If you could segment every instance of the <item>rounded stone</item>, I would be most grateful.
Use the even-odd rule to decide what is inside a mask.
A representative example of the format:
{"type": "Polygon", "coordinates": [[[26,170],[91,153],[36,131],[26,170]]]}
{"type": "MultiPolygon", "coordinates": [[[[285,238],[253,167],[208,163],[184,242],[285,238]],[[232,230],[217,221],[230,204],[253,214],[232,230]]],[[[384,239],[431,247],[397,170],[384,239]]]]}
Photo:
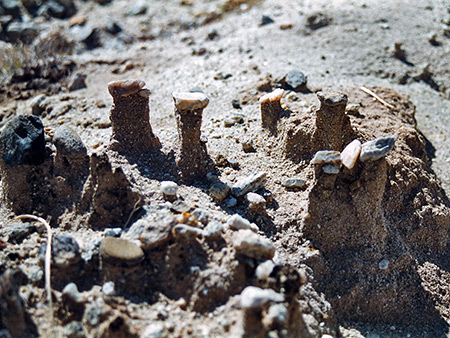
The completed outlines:
{"type": "Polygon", "coordinates": [[[174,196],[176,195],[178,190],[178,186],[175,182],[171,181],[162,181],[160,184],[160,189],[163,194],[169,196],[174,196]]]}
{"type": "Polygon", "coordinates": [[[65,156],[72,156],[79,157],[77,156],[83,157],[87,155],[87,150],[79,135],[75,132],[69,128],[64,126],[59,126],[55,131],[52,141],[56,148],[58,152],[62,153],[65,156]]]}
{"type": "Polygon", "coordinates": [[[209,98],[205,94],[198,92],[174,92],[172,95],[176,109],[181,112],[187,111],[191,111],[199,109],[204,109],[209,103],[209,98]]]}
{"type": "Polygon", "coordinates": [[[113,81],[109,83],[108,84],[108,90],[111,95],[111,96],[115,97],[116,96],[127,96],[138,92],[142,90],[145,85],[145,82],[140,80],[121,80],[119,81],[113,81]]]}
{"type": "Polygon", "coordinates": [[[105,237],[100,246],[100,253],[103,259],[108,262],[112,264],[124,264],[130,266],[135,265],[141,262],[144,258],[144,253],[140,246],[133,242],[129,240],[121,238],[111,237],[105,237]]]}

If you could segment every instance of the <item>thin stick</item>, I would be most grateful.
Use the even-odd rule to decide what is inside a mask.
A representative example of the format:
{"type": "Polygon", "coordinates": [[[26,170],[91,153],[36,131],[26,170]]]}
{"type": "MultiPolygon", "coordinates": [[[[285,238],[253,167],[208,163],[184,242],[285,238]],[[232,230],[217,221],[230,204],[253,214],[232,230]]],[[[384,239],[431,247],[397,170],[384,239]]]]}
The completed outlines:
{"type": "MultiPolygon", "coordinates": [[[[52,231],[50,226],[47,221],[40,217],[32,215],[25,214],[15,217],[14,220],[30,218],[34,220],[38,221],[44,225],[47,231],[47,242],[45,258],[45,285],[47,296],[48,301],[50,308],[53,309],[52,300],[51,293],[51,257],[52,235],[52,231]]],[[[53,310],[51,311],[52,319],[53,317],[53,310]]]]}
{"type": "Polygon", "coordinates": [[[140,208],[138,206],[142,200],[142,198],[140,195],[134,206],[125,224],[125,228],[126,228],[131,220],[131,219],[135,212],[139,210],[140,208]]]}
{"type": "Polygon", "coordinates": [[[361,86],[360,89],[361,90],[373,97],[381,103],[387,107],[391,109],[394,109],[394,106],[388,103],[381,98],[372,91],[369,89],[363,86],[361,86]]]}

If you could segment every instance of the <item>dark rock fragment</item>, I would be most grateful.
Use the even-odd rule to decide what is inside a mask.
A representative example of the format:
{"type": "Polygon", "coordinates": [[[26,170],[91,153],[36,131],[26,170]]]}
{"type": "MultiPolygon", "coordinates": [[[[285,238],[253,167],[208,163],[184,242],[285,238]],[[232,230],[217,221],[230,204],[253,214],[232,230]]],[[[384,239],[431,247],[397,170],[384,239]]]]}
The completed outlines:
{"type": "Polygon", "coordinates": [[[2,159],[6,165],[34,165],[41,164],[45,158],[45,141],[43,124],[39,118],[31,115],[27,116],[23,115],[18,115],[11,119],[0,134],[0,145],[2,153],[2,159]]]}
{"type": "MultiPolygon", "coordinates": [[[[81,261],[81,255],[80,248],[77,242],[73,237],[67,236],[55,236],[52,241],[52,266],[62,269],[66,269],[71,267],[81,261]]],[[[41,262],[43,263],[45,259],[46,243],[39,247],[39,257],[41,262]]]]}
{"type": "Polygon", "coordinates": [[[9,40],[10,41],[16,43],[21,42],[25,44],[30,44],[36,38],[39,33],[39,27],[31,22],[13,22],[7,26],[6,30],[6,34],[9,40]]]}
{"type": "Polygon", "coordinates": [[[331,18],[325,14],[318,12],[320,13],[315,13],[307,17],[307,27],[311,29],[312,30],[316,30],[318,29],[329,25],[331,21],[331,18]]]}
{"type": "Polygon", "coordinates": [[[307,82],[307,76],[299,70],[290,70],[284,77],[278,81],[282,86],[282,88],[288,90],[292,90],[296,92],[303,92],[308,91],[307,86],[306,88],[307,82]]]}
{"type": "Polygon", "coordinates": [[[263,15],[261,18],[260,26],[263,26],[274,23],[274,20],[270,17],[266,15],[263,15]]]}
{"type": "Polygon", "coordinates": [[[87,88],[86,81],[86,75],[79,73],[74,73],[69,80],[68,87],[69,91],[73,91],[81,89],[87,88]]]}

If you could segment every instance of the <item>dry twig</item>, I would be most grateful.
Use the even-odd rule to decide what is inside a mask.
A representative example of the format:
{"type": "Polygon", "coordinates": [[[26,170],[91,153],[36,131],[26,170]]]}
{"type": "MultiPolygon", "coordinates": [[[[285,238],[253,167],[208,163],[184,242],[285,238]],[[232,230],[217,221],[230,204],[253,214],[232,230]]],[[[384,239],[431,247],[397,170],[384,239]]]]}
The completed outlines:
{"type": "Polygon", "coordinates": [[[379,96],[369,89],[363,86],[361,86],[360,89],[361,90],[366,93],[373,97],[381,103],[387,107],[391,109],[394,109],[394,106],[386,102],[386,101],[379,97],[379,96]]]}

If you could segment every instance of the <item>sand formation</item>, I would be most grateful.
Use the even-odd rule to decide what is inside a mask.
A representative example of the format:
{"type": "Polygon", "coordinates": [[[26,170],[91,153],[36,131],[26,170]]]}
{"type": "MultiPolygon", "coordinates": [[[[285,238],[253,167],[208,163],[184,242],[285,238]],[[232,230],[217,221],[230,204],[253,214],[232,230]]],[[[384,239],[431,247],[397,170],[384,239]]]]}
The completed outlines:
{"type": "MultiPolygon", "coordinates": [[[[214,178],[215,168],[201,135],[202,115],[210,100],[202,93],[173,93],[178,135],[175,165],[179,174],[178,182],[162,181],[160,187],[165,203],[151,204],[122,167],[119,161],[145,156],[162,157],[160,140],[153,132],[149,119],[149,92],[142,81],[128,80],[109,83],[108,88],[113,100],[110,116],[112,135],[108,148],[90,154],[77,134],[63,126],[46,136],[42,122],[34,116],[17,116],[8,123],[0,136],[2,152],[1,163],[3,197],[15,214],[37,212],[52,216],[55,224],[68,215],[85,221],[81,226],[100,230],[110,226],[125,228],[120,238],[104,237],[94,260],[82,259],[78,245],[67,245],[78,260],[58,269],[76,271],[93,285],[100,282],[114,290],[114,294],[131,294],[151,300],[158,291],[171,299],[177,299],[183,308],[201,313],[213,310],[238,294],[240,319],[230,332],[246,337],[264,337],[270,330],[278,330],[291,337],[317,337],[324,333],[335,333],[337,320],[374,321],[405,324],[410,321],[426,323],[444,317],[449,318],[445,297],[435,292],[433,284],[446,269],[445,261],[450,226],[449,203],[428,165],[424,141],[415,128],[412,108],[408,101],[392,91],[386,91],[395,101],[394,109],[381,108],[369,97],[352,92],[350,99],[362,101],[359,114],[349,114],[346,107],[350,97],[342,93],[328,92],[316,93],[321,106],[312,112],[292,112],[284,115],[281,101],[284,91],[279,89],[260,98],[262,135],[275,140],[283,161],[297,163],[306,160],[305,171],[310,173],[311,181],[291,188],[304,190],[307,196],[305,213],[296,215],[297,226],[291,229],[296,238],[296,245],[289,248],[296,254],[305,249],[309,252],[295,263],[276,260],[278,245],[262,235],[264,228],[235,214],[225,222],[208,216],[198,208],[194,210],[184,203],[178,192],[178,184],[198,183],[208,187],[217,205],[248,206],[250,216],[270,218],[265,210],[270,196],[265,190],[269,174],[263,169],[231,186],[214,178]],[[308,307],[302,298],[316,297],[319,308],[308,307]]],[[[130,337],[138,334],[127,319],[119,316],[105,320],[99,328],[86,322],[86,316],[78,318],[91,332],[120,332],[130,337]]],[[[72,299],[76,289],[66,286],[62,292],[68,300],[66,312],[88,313],[95,304],[105,312],[111,309],[96,296],[90,304],[72,299]]],[[[54,274],[54,289],[62,289],[74,274],[54,274]]],[[[13,329],[7,317],[0,312],[1,319],[7,330],[13,329]]],[[[72,240],[60,238],[55,243],[68,243],[72,240]]],[[[53,249],[54,261],[59,252],[66,249],[53,249]]],[[[23,332],[33,330],[22,322],[23,332]]]]}

